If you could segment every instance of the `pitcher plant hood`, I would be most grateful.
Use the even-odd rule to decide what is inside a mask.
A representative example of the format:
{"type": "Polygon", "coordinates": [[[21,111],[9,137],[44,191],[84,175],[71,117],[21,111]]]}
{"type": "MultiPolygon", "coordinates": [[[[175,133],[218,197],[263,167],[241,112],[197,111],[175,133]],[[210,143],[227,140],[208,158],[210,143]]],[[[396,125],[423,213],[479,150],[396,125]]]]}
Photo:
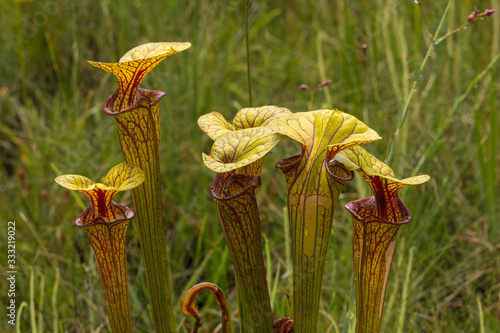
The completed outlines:
{"type": "Polygon", "coordinates": [[[106,223],[111,223],[119,219],[132,219],[135,214],[132,210],[123,206],[117,204],[112,201],[113,197],[119,192],[128,190],[136,187],[140,185],[144,182],[144,173],[138,168],[128,164],[122,163],[112,168],[107,174],[103,183],[97,183],[83,176],[70,174],[59,176],[55,180],[58,184],[70,190],[77,190],[84,194],[91,200],[86,212],[75,221],[76,226],[85,226],[97,219],[101,219],[106,223]]]}
{"type": "Polygon", "coordinates": [[[291,113],[289,109],[270,105],[254,108],[245,108],[238,111],[233,120],[232,123],[227,122],[222,114],[215,111],[200,117],[198,121],[198,125],[203,132],[213,140],[215,141],[230,132],[243,129],[261,127],[266,127],[272,121],[280,117],[291,113]]]}
{"type": "Polygon", "coordinates": [[[399,190],[408,185],[418,185],[426,182],[431,178],[427,175],[420,175],[403,179],[398,179],[391,168],[361,147],[352,147],[341,152],[334,158],[351,170],[356,170],[364,179],[373,191],[375,202],[373,214],[390,222],[401,222],[403,217],[398,194],[399,190]]]}
{"type": "Polygon", "coordinates": [[[102,69],[115,75],[118,81],[118,87],[112,97],[113,102],[110,112],[118,112],[133,106],[139,96],[137,92],[139,85],[147,74],[164,59],[170,56],[188,49],[192,44],[188,42],[160,42],[158,43],[149,43],[138,46],[130,50],[122,56],[118,63],[108,63],[88,61],[91,65],[102,69]]]}

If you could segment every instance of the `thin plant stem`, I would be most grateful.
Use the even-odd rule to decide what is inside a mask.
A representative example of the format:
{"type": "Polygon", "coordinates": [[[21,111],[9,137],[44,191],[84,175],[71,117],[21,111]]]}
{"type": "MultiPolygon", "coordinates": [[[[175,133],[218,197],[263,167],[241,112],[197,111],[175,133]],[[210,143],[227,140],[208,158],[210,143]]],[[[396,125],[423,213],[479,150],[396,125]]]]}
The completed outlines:
{"type": "Polygon", "coordinates": [[[418,4],[418,5],[420,9],[421,15],[424,21],[425,27],[426,25],[427,33],[430,35],[428,36],[432,36],[432,34],[430,30],[430,26],[426,15],[425,14],[423,7],[420,0],[415,0],[415,3],[418,4]]]}
{"type": "Polygon", "coordinates": [[[457,33],[462,30],[467,29],[468,26],[481,19],[484,19],[485,16],[489,16],[488,15],[487,13],[482,13],[480,14],[479,14],[467,23],[466,24],[455,29],[438,38],[439,39],[434,38],[434,44],[438,44],[439,43],[443,40],[451,35],[457,33]]]}
{"type": "Polygon", "coordinates": [[[351,279],[348,308],[347,309],[344,316],[343,333],[353,333],[355,329],[356,323],[355,325],[356,319],[356,300],[355,283],[354,276],[352,273],[351,278],[351,279]]]}
{"type": "Polygon", "coordinates": [[[479,315],[480,327],[480,333],[485,333],[484,317],[484,313],[482,308],[481,299],[480,301],[480,297],[478,294],[477,298],[477,302],[479,315]]]}
{"type": "Polygon", "coordinates": [[[37,333],[38,332],[36,322],[35,302],[35,298],[34,273],[34,268],[32,267],[30,271],[30,275],[29,286],[30,284],[29,293],[30,302],[29,304],[30,310],[30,314],[31,328],[33,333],[37,333]]]}
{"type": "MultiPolygon", "coordinates": [[[[325,36],[325,32],[324,31],[320,31],[317,35],[316,40],[316,46],[317,56],[318,68],[320,75],[321,81],[323,81],[327,80],[325,65],[325,63],[323,53],[322,41],[325,36]]],[[[326,87],[323,87],[325,93],[325,97],[329,106],[333,105],[332,104],[332,101],[330,93],[328,87],[324,86],[326,87]]],[[[313,96],[311,96],[311,100],[309,108],[309,110],[312,110],[312,100],[313,96]]]]}
{"type": "Polygon", "coordinates": [[[42,332],[44,331],[43,322],[43,305],[45,297],[44,298],[45,292],[45,279],[43,274],[41,274],[40,279],[40,281],[38,285],[39,287],[39,299],[38,303],[39,303],[37,311],[37,317],[38,332],[42,332]]]}
{"type": "Polygon", "coordinates": [[[53,260],[54,269],[55,273],[55,281],[53,287],[51,301],[53,317],[53,332],[55,333],[59,333],[58,326],[59,319],[58,315],[57,300],[57,296],[59,285],[60,279],[60,275],[59,266],[57,260],[53,260]]]}
{"type": "Polygon", "coordinates": [[[249,11],[250,1],[248,0],[246,1],[245,12],[245,27],[246,43],[247,65],[247,75],[248,87],[249,103],[249,107],[253,106],[252,105],[252,97],[251,78],[251,73],[250,58],[249,37],[249,26],[248,28],[249,22],[248,24],[249,18],[249,11]]]}
{"type": "Polygon", "coordinates": [[[289,244],[290,244],[290,233],[288,217],[288,207],[284,206],[282,210],[283,212],[283,220],[284,242],[286,245],[285,247],[286,273],[291,274],[293,273],[291,251],[289,244]]]}
{"type": "MultiPolygon", "coordinates": [[[[28,307],[28,303],[26,302],[22,302],[18,310],[18,318],[22,318],[23,309],[26,307],[28,307]]],[[[21,333],[21,328],[20,330],[21,325],[19,324],[17,325],[16,326],[16,330],[15,328],[16,333],[21,333]]]]}
{"type": "Polygon", "coordinates": [[[445,19],[450,8],[451,3],[449,0],[442,17],[431,43],[428,47],[426,54],[418,70],[414,75],[412,86],[406,99],[399,121],[398,125],[394,133],[391,143],[388,148],[387,157],[385,160],[385,163],[389,164],[392,159],[401,128],[402,128],[405,123],[408,113],[410,103],[417,86],[420,82],[420,74],[423,70],[434,48],[435,41],[438,40],[439,31],[444,23],[445,19]]]}
{"type": "Polygon", "coordinates": [[[412,267],[414,253],[415,247],[411,247],[409,253],[408,266],[406,271],[404,284],[403,288],[402,303],[401,309],[398,322],[398,326],[397,333],[402,333],[403,331],[405,321],[405,317],[406,309],[408,301],[408,289],[412,267]]]}
{"type": "Polygon", "coordinates": [[[308,109],[311,110],[312,110],[314,102],[314,91],[310,94],[310,98],[308,104],[308,109]]]}

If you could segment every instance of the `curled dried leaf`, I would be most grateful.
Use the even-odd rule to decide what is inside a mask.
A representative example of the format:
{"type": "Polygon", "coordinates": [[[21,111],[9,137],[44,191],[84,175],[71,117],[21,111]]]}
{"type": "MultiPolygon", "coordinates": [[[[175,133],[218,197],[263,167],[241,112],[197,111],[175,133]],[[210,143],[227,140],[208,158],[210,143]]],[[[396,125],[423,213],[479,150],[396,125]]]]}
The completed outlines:
{"type": "Polygon", "coordinates": [[[276,321],[274,325],[275,333],[293,333],[294,331],[293,318],[284,317],[277,320],[276,321]]]}
{"type": "Polygon", "coordinates": [[[201,320],[201,316],[199,315],[197,307],[195,305],[195,301],[201,292],[208,289],[212,294],[216,301],[222,313],[221,319],[222,331],[223,333],[227,333],[231,332],[230,325],[230,316],[229,311],[223,291],[216,285],[212,283],[207,282],[203,282],[196,285],[189,289],[184,297],[182,304],[182,310],[185,315],[191,315],[196,318],[196,322],[192,333],[196,333],[202,325],[201,320]]]}

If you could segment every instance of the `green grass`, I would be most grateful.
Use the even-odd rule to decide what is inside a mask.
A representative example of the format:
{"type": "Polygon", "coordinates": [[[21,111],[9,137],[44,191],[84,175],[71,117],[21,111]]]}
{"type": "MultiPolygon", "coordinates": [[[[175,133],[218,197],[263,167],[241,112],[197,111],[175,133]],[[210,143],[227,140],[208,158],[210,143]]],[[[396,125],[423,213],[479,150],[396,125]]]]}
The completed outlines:
{"type": "MultiPolygon", "coordinates": [[[[198,116],[216,110],[230,119],[239,108],[248,106],[244,1],[135,1],[131,2],[42,0],[24,3],[1,1],[0,107],[2,115],[0,123],[0,263],[6,263],[6,226],[8,220],[16,220],[17,280],[16,305],[26,302],[18,320],[18,332],[72,332],[108,330],[94,259],[84,232],[74,227],[72,223],[82,209],[72,196],[53,182],[58,170],[100,180],[112,166],[123,161],[114,122],[101,111],[102,104],[115,88],[115,79],[88,65],[84,60],[115,61],[130,48],[149,41],[190,41],[193,45],[189,50],[166,60],[148,76],[142,86],[168,92],[161,104],[162,137],[161,162],[165,228],[168,237],[175,310],[181,327],[180,297],[192,284],[206,280],[218,284],[225,292],[237,322],[234,276],[209,188],[213,174],[202,165],[201,152],[208,152],[212,143],[197,127],[198,116]]],[[[447,5],[445,1],[422,1],[430,33],[414,1],[313,1],[250,1],[249,22],[253,106],[272,104],[290,108],[293,112],[306,111],[310,96],[296,88],[303,83],[313,86],[327,78],[334,82],[315,96],[314,108],[335,107],[360,118],[384,138],[365,147],[385,160],[415,75],[421,75],[392,152],[391,165],[399,177],[410,176],[416,168],[432,176],[430,183],[405,190],[403,198],[413,215],[413,221],[400,229],[397,250],[389,282],[382,328],[386,332],[500,332],[500,290],[499,167],[499,94],[498,64],[493,65],[478,82],[473,82],[499,52],[500,20],[498,12],[434,46],[423,72],[416,74],[447,5]]],[[[274,310],[281,315],[290,313],[283,301],[291,292],[291,275],[284,231],[286,190],[282,175],[273,166],[280,159],[299,152],[299,145],[285,139],[266,161],[262,188],[258,192],[264,230],[269,242],[274,310]]],[[[326,270],[320,318],[321,332],[344,331],[350,297],[352,269],[351,221],[341,204],[369,194],[368,186],[353,180],[342,195],[336,215],[326,270]]],[[[151,332],[152,326],[137,235],[132,221],[129,233],[129,269],[132,316],[138,332],[151,332]]],[[[465,23],[473,7],[500,9],[500,0],[451,1],[439,36],[465,23]]],[[[219,316],[215,303],[202,295],[204,328],[216,327],[219,316]]],[[[0,318],[0,331],[14,332],[3,314],[0,318]]],[[[0,298],[6,300],[7,281],[0,278],[0,298]]],[[[116,200],[131,205],[129,192],[116,200]]]]}

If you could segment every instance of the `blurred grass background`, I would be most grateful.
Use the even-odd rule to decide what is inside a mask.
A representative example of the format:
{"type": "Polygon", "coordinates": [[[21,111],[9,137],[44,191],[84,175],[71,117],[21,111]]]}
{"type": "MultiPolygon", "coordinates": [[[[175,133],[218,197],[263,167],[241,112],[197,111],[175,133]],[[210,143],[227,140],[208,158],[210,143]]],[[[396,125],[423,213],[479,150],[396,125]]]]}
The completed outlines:
{"type": "MultiPolygon", "coordinates": [[[[0,218],[1,292],[2,307],[7,304],[6,256],[7,222],[16,220],[17,279],[16,304],[26,303],[18,314],[18,332],[102,332],[109,331],[92,252],[84,233],[72,224],[82,209],[70,194],[52,181],[59,173],[77,173],[98,181],[111,167],[123,161],[114,121],[100,110],[104,102],[116,87],[115,78],[88,65],[85,60],[116,61],[130,48],[151,41],[190,41],[192,48],[166,60],[147,77],[141,87],[167,91],[160,108],[162,127],[161,165],[164,212],[176,312],[181,332],[187,332],[179,304],[182,293],[195,283],[205,281],[216,283],[226,292],[237,325],[235,290],[232,268],[209,189],[213,174],[202,165],[201,152],[208,152],[212,142],[197,128],[196,119],[216,109],[230,119],[240,108],[248,106],[245,39],[245,1],[156,1],[136,0],[128,2],[97,1],[37,0],[0,2],[0,110],[0,218]]],[[[432,175],[429,184],[404,190],[403,199],[413,214],[413,221],[400,229],[399,240],[388,287],[383,324],[383,332],[500,332],[500,289],[499,170],[498,65],[493,65],[468,93],[467,88],[499,52],[500,18],[497,14],[478,22],[435,45],[413,96],[405,126],[399,131],[391,164],[398,177],[411,176],[420,160],[425,159],[418,172],[432,175]]],[[[447,1],[421,1],[429,28],[422,19],[420,7],[413,1],[278,0],[270,2],[250,1],[249,20],[253,106],[271,104],[287,107],[294,111],[306,111],[310,95],[297,89],[302,82],[312,87],[327,78],[334,82],[315,96],[314,108],[337,108],[360,118],[384,138],[365,147],[384,160],[416,71],[419,67],[447,5],[447,1]]],[[[291,272],[286,224],[286,189],[282,175],[273,166],[278,160],[299,152],[300,146],[286,139],[266,161],[262,187],[258,192],[264,232],[268,240],[269,275],[276,317],[290,314],[285,302],[291,291],[291,272]]],[[[349,302],[352,271],[351,218],[342,207],[346,202],[371,194],[358,177],[345,190],[338,205],[325,276],[320,318],[320,332],[346,332],[352,327],[352,306],[349,302]]],[[[128,242],[130,286],[133,320],[139,333],[153,331],[137,235],[132,221],[128,242]]],[[[500,0],[451,1],[440,36],[464,24],[474,7],[500,9],[500,0]]],[[[199,298],[205,331],[212,331],[220,319],[216,305],[207,295],[199,298]]],[[[14,331],[2,313],[0,331],[14,331]]],[[[131,205],[130,193],[116,200],[131,205]]]]}

